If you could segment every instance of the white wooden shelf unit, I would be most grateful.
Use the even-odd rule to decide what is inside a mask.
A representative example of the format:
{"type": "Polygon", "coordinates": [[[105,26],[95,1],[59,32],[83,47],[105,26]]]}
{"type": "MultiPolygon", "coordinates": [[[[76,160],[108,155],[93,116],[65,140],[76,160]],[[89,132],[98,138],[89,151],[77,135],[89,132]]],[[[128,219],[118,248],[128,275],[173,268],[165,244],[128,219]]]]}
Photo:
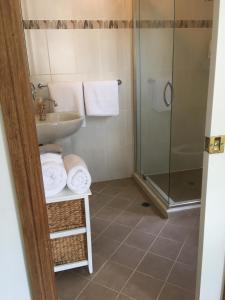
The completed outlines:
{"type": "Polygon", "coordinates": [[[53,197],[50,197],[46,198],[46,203],[48,204],[61,202],[79,200],[83,199],[84,203],[85,213],[85,220],[86,226],[84,227],[76,228],[68,230],[55,232],[54,233],[50,233],[50,239],[54,239],[63,237],[67,237],[86,233],[87,241],[87,260],[59,265],[54,267],[54,272],[58,272],[75,268],[83,267],[84,266],[88,266],[89,272],[90,274],[93,273],[92,249],[91,234],[90,218],[89,197],[91,195],[91,191],[89,189],[87,193],[81,194],[76,194],[71,191],[67,188],[65,188],[62,192],[58,194],[53,197]]]}

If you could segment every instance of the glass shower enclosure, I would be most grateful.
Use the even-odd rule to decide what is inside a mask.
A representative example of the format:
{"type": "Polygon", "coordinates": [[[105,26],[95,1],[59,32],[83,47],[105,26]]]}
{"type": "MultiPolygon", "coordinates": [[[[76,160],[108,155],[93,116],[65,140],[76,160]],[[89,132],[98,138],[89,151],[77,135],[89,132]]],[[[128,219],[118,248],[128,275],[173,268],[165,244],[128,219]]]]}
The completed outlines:
{"type": "Polygon", "coordinates": [[[136,139],[136,175],[166,207],[174,207],[183,205],[199,203],[201,198],[202,167],[203,161],[205,120],[208,88],[210,57],[210,44],[211,38],[213,5],[211,1],[195,0],[134,0],[135,29],[134,33],[136,97],[136,118],[137,122],[136,139]]]}

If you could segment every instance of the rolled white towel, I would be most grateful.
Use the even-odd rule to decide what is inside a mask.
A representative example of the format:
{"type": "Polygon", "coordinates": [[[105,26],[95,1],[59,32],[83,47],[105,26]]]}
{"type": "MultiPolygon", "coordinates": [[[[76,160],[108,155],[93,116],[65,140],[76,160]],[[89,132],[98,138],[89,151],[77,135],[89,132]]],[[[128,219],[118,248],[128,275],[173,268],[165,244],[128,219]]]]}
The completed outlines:
{"type": "Polygon", "coordinates": [[[47,145],[39,146],[40,155],[41,154],[53,153],[56,154],[61,154],[63,153],[63,149],[62,146],[61,146],[57,144],[45,144],[47,145]]]}
{"type": "Polygon", "coordinates": [[[61,156],[61,154],[51,153],[45,153],[40,155],[41,163],[41,164],[51,161],[49,162],[54,162],[63,164],[62,154],[61,156]]]}
{"type": "Polygon", "coordinates": [[[79,156],[71,154],[64,157],[64,164],[67,174],[67,185],[70,190],[78,194],[81,194],[87,192],[90,187],[91,183],[91,177],[87,167],[85,163],[79,156]]]}
{"type": "Polygon", "coordinates": [[[64,167],[62,156],[57,154],[48,153],[40,156],[41,160],[42,173],[44,186],[45,194],[46,197],[50,197],[55,195],[62,191],[65,187],[67,182],[67,175],[66,171],[64,167]]]}

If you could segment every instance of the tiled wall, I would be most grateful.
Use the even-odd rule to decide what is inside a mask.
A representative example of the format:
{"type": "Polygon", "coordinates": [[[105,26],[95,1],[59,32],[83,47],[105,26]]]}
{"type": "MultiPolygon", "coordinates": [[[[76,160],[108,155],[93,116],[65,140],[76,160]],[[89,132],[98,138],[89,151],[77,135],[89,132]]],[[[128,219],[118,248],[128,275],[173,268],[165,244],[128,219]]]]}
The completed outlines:
{"type": "MultiPolygon", "coordinates": [[[[72,137],[60,141],[66,153],[73,152],[83,157],[89,168],[94,181],[100,181],[132,176],[134,163],[133,150],[133,105],[132,82],[132,32],[129,23],[132,18],[132,0],[115,0],[111,1],[99,0],[37,0],[22,0],[23,19],[26,26],[26,20],[48,20],[48,24],[58,24],[57,20],[70,20],[76,20],[77,25],[80,19],[84,29],[78,29],[74,25],[65,31],[63,24],[57,29],[51,29],[51,26],[41,27],[46,29],[25,29],[31,77],[32,83],[47,83],[51,81],[96,80],[121,79],[123,83],[119,88],[120,100],[120,113],[119,117],[95,118],[88,118],[85,127],[72,137]],[[102,26],[98,29],[92,30],[86,20],[98,20],[107,21],[114,20],[114,24],[122,24],[114,28],[102,26]],[[122,22],[120,20],[126,21],[127,26],[122,22]]],[[[47,88],[42,94],[48,96],[47,88]]]]}

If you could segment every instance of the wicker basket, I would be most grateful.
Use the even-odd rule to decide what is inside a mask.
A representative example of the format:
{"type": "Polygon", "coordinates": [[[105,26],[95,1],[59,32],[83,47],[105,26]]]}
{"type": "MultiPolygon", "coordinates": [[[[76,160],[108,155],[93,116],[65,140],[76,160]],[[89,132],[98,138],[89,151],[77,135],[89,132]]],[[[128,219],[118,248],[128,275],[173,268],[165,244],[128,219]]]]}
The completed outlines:
{"type": "Polygon", "coordinates": [[[59,238],[51,240],[51,243],[52,253],[55,266],[85,260],[87,260],[86,234],[79,234],[81,235],[76,235],[72,236],[59,238]]]}
{"type": "Polygon", "coordinates": [[[85,227],[85,214],[84,201],[82,200],[74,200],[70,201],[67,201],[55,203],[48,204],[47,207],[49,230],[52,234],[52,232],[67,230],[76,228],[85,227]]]}

